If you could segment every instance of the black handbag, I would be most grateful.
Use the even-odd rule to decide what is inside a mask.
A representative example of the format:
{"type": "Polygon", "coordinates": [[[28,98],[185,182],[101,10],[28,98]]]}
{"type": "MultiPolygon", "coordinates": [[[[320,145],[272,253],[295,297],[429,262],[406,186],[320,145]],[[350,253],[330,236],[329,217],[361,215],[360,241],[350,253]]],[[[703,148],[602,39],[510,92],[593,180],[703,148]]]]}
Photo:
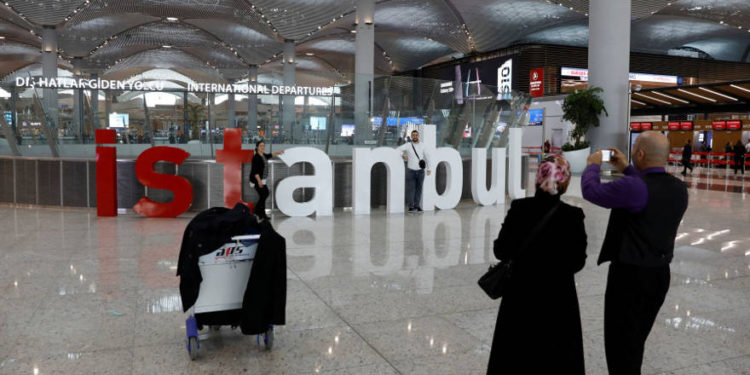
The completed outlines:
{"type": "Polygon", "coordinates": [[[417,152],[413,143],[413,141],[411,144],[415,154],[420,160],[419,160],[418,164],[421,169],[425,169],[426,167],[426,162],[422,159],[419,156],[417,152]]]}
{"type": "MultiPolygon", "coordinates": [[[[487,272],[478,280],[478,284],[491,299],[498,299],[506,292],[511,280],[513,271],[513,255],[508,260],[499,262],[490,266],[487,272]]],[[[561,202],[557,202],[543,218],[539,221],[516,254],[521,253],[527,248],[538,235],[541,230],[548,221],[559,206],[561,202]]],[[[497,243],[498,239],[496,239],[495,244],[497,243]]]]}

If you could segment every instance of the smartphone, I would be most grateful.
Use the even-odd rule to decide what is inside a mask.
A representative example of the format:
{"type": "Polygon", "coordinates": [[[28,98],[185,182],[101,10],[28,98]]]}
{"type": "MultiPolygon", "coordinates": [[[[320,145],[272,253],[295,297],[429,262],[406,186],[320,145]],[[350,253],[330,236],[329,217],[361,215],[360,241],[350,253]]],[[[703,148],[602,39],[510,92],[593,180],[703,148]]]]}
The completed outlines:
{"type": "Polygon", "coordinates": [[[611,159],[612,150],[602,150],[602,161],[605,162],[609,162],[611,159]]]}

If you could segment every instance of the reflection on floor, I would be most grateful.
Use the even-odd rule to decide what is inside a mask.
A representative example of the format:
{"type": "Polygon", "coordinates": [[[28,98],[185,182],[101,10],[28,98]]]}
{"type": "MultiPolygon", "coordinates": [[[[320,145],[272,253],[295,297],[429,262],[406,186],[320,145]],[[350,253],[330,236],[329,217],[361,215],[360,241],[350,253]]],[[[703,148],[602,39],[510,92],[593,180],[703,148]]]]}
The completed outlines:
{"type": "MultiPolygon", "coordinates": [[[[329,218],[288,218],[277,215],[272,222],[288,240],[288,325],[277,328],[275,346],[269,353],[256,344],[256,339],[225,327],[202,345],[197,361],[190,362],[185,347],[184,319],[175,274],[180,239],[188,219],[147,219],[132,215],[100,219],[91,211],[11,208],[0,208],[0,374],[102,373],[130,374],[236,373],[277,374],[482,374],[485,368],[499,302],[488,299],[476,286],[476,280],[493,260],[490,247],[505,214],[504,206],[480,207],[465,201],[457,209],[413,215],[387,215],[381,209],[370,216],[354,216],[342,211],[329,218]]],[[[746,194],[700,189],[702,178],[694,175],[687,182],[699,182],[690,191],[690,208],[678,235],[671,288],[646,347],[644,374],[748,374],[750,361],[750,204],[746,194]]],[[[590,245],[587,266],[577,276],[584,333],[587,373],[606,374],[602,334],[602,315],[606,268],[594,265],[609,213],[584,202],[572,189],[566,201],[584,208],[590,245]]],[[[549,319],[555,319],[555,306],[549,306],[549,319]]]]}

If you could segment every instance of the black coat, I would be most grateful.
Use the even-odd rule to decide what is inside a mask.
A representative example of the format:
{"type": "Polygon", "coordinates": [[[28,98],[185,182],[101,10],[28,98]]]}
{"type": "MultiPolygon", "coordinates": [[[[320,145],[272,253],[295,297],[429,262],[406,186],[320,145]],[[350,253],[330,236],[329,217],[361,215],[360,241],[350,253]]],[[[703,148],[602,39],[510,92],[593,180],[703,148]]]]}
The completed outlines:
{"type": "Polygon", "coordinates": [[[734,158],[735,160],[739,160],[743,159],[746,152],[745,146],[741,145],[735,145],[733,148],[734,158]]]}
{"type": "Polygon", "coordinates": [[[196,314],[199,325],[240,325],[244,334],[254,334],[264,332],[270,324],[280,325],[285,323],[286,284],[286,256],[285,239],[276,232],[267,220],[257,224],[256,218],[244,204],[238,204],[231,210],[221,207],[215,207],[199,213],[188,225],[185,231],[178,261],[177,274],[180,278],[180,292],[184,312],[191,308],[197,299],[202,279],[197,259],[230,241],[236,235],[257,233],[261,235],[244,296],[242,309],[200,314],[196,314]]]}
{"type": "Polygon", "coordinates": [[[682,158],[683,162],[689,161],[691,159],[692,153],[692,147],[690,144],[686,144],[683,148],[682,154],[682,158]]]}
{"type": "MultiPolygon", "coordinates": [[[[261,155],[257,153],[255,153],[252,159],[251,166],[251,170],[249,179],[252,184],[257,184],[257,180],[255,179],[255,175],[258,175],[262,181],[265,167],[265,164],[261,155]]],[[[270,159],[274,156],[268,152],[262,156],[265,156],[266,160],[270,159]]]]}
{"type": "Polygon", "coordinates": [[[521,199],[513,201],[503,224],[494,248],[495,256],[501,260],[514,259],[512,279],[509,289],[502,298],[492,344],[487,374],[585,374],[581,325],[574,275],[585,265],[587,240],[582,209],[562,203],[535,239],[523,254],[513,255],[514,250],[520,247],[538,222],[560,198],[538,190],[535,197],[521,199]]]}

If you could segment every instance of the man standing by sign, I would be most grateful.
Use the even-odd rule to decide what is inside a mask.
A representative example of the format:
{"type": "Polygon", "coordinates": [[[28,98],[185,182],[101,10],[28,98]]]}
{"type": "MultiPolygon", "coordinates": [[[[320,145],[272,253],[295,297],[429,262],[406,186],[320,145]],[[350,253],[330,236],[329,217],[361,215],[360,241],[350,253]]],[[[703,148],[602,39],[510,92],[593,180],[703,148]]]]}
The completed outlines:
{"type": "Polygon", "coordinates": [[[599,151],[588,156],[588,165],[583,174],[581,185],[584,199],[604,208],[612,209],[598,264],[610,261],[605,297],[604,318],[605,352],[609,374],[640,374],[645,344],[658,312],[664,301],[670,285],[670,268],[677,231],[688,204],[688,195],[685,183],[667,173],[665,169],[669,154],[669,142],[665,135],[648,130],[637,137],[632,154],[633,166],[629,165],[623,153],[616,149],[612,149],[611,164],[624,173],[624,177],[609,183],[601,183],[599,175],[603,152],[599,151]]]}
{"type": "Polygon", "coordinates": [[[425,169],[428,176],[431,172],[429,165],[429,157],[423,144],[419,142],[419,133],[416,129],[411,132],[411,140],[397,148],[404,158],[407,162],[406,181],[406,186],[407,190],[406,197],[409,212],[422,212],[421,203],[423,182],[425,177],[425,169]]]}

